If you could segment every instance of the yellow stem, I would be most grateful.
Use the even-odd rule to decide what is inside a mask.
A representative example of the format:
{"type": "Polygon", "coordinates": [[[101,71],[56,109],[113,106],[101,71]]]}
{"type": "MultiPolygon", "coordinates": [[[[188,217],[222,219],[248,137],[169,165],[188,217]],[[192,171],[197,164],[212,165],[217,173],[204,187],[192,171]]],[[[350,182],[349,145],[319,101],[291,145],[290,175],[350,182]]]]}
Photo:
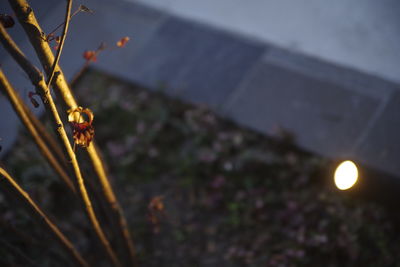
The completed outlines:
{"type": "MultiPolygon", "coordinates": [[[[93,167],[99,179],[103,193],[107,201],[109,208],[114,216],[111,217],[112,220],[116,220],[117,225],[119,226],[118,233],[124,244],[126,252],[130,257],[133,265],[135,261],[135,249],[133,243],[123,211],[115,195],[107,175],[104,164],[101,159],[100,153],[93,140],[87,151],[93,167]]],[[[54,61],[54,56],[49,45],[41,36],[42,31],[31,8],[26,0],[9,0],[10,3],[20,22],[28,36],[32,45],[35,50],[44,69],[48,76],[51,74],[51,67],[54,61]]],[[[78,107],[78,105],[61,69],[57,65],[54,72],[58,72],[56,79],[51,83],[56,92],[64,102],[69,109],[74,109],[78,107]]]]}
{"type": "MultiPolygon", "coordinates": [[[[28,114],[27,109],[25,105],[18,94],[11,85],[0,68],[0,89],[4,91],[20,119],[27,129],[33,138],[43,156],[45,157],[52,167],[60,177],[66,184],[72,192],[76,192],[73,184],[70,178],[53,154],[33,124],[28,114]]],[[[0,32],[2,31],[2,27],[0,27],[0,32]]],[[[0,40],[2,36],[0,33],[0,40]]]]}
{"type": "Polygon", "coordinates": [[[63,32],[61,36],[60,44],[59,44],[55,60],[54,61],[51,69],[50,74],[46,83],[47,87],[51,88],[50,87],[55,71],[55,69],[58,64],[62,51],[67,34],[69,26],[70,17],[73,0],[68,0],[67,5],[63,30],[63,32]]]}
{"type": "MultiPolygon", "coordinates": [[[[36,89],[40,94],[48,112],[52,115],[53,122],[56,126],[59,138],[63,145],[66,154],[67,154],[73,168],[74,175],[76,179],[76,184],[80,191],[81,199],[86,209],[87,214],[95,231],[106,251],[112,263],[116,266],[121,266],[121,265],[117,257],[103,231],[96,216],[86,189],[80,169],[75,153],[72,148],[53,98],[50,93],[50,91],[45,82],[42,73],[34,66],[30,62],[14,42],[6,44],[5,46],[10,54],[24,70],[27,73],[36,89]]],[[[1,24],[0,29],[5,29],[1,24]]],[[[5,40],[12,41],[11,38],[5,40]]]]}
{"type": "Polygon", "coordinates": [[[0,167],[0,174],[2,178],[0,182],[6,190],[19,199],[33,216],[52,233],[53,236],[60,244],[66,251],[67,253],[71,255],[75,262],[80,266],[89,267],[89,264],[87,263],[69,240],[38,206],[31,198],[28,193],[21,188],[18,184],[4,169],[0,167]]]}
{"type": "Polygon", "coordinates": [[[32,123],[36,129],[41,138],[42,138],[51,151],[56,157],[60,163],[64,168],[64,169],[68,169],[69,165],[61,148],[54,138],[45,127],[41,122],[31,111],[27,106],[21,99],[21,103],[26,111],[27,114],[32,123]]]}

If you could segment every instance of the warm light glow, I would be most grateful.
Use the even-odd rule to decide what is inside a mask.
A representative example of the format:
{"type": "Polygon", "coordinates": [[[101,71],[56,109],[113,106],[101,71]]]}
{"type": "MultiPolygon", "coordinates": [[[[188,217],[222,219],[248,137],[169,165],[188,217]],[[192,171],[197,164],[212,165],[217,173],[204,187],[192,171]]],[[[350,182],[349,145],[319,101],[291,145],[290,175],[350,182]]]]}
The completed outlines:
{"type": "Polygon", "coordinates": [[[337,167],[334,176],[334,180],[336,185],[338,189],[342,190],[346,190],[350,188],[357,182],[358,176],[358,170],[356,165],[351,161],[344,161],[337,167]]]}

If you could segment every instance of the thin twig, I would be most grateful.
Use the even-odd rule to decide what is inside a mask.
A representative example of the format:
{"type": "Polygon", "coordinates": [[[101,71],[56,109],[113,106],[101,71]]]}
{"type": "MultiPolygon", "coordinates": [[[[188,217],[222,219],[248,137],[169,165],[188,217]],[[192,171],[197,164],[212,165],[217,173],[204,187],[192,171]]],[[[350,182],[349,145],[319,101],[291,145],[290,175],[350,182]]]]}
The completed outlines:
{"type": "MultiPolygon", "coordinates": [[[[4,74],[0,68],[0,89],[6,94],[14,109],[18,115],[20,119],[27,129],[33,138],[43,156],[44,156],[55,171],[58,175],[65,183],[71,191],[75,193],[75,188],[73,183],[68,175],[50,150],[45,142],[40,135],[30,119],[23,102],[18,94],[14,89],[6,78],[4,74]]],[[[3,35],[1,35],[4,26],[0,25],[0,40],[3,40],[3,35]]]]}
{"type": "MultiPolygon", "coordinates": [[[[66,23],[64,22],[61,23],[49,33],[48,32],[47,36],[51,35],[55,32],[62,26],[66,23]]],[[[77,9],[70,17],[69,20],[73,19],[71,18],[73,17],[81,11],[81,9],[77,9]]]]}
{"type": "Polygon", "coordinates": [[[67,34],[68,31],[70,18],[72,5],[73,0],[68,0],[65,17],[63,32],[61,36],[60,44],[59,44],[57,52],[56,57],[53,64],[51,69],[50,74],[46,83],[47,87],[51,88],[50,87],[55,71],[57,65],[61,56],[62,51],[67,34]]]}
{"type": "Polygon", "coordinates": [[[90,64],[90,62],[88,61],[86,61],[83,66],[82,66],[78,72],[76,72],[70,81],[70,85],[73,87],[75,86],[78,80],[88,68],[90,64]]]}
{"type": "MultiPolygon", "coordinates": [[[[93,61],[87,58],[85,62],[78,72],[76,72],[70,82],[71,87],[73,87],[81,76],[83,75],[90,65],[90,63],[93,61]]],[[[94,52],[94,55],[91,57],[96,58],[100,53],[100,52],[104,51],[106,48],[105,44],[102,42],[94,52]]]]}
{"type": "Polygon", "coordinates": [[[28,193],[21,188],[18,184],[4,169],[0,167],[0,173],[1,177],[0,182],[5,189],[16,197],[21,201],[27,210],[45,227],[52,233],[54,237],[66,251],[67,253],[71,255],[78,265],[88,267],[88,264],[83,258],[73,245],[68,239],[37,205],[31,198],[28,193]]]}
{"type": "Polygon", "coordinates": [[[28,107],[21,99],[22,103],[21,103],[24,107],[29,118],[39,134],[51,151],[55,156],[63,167],[67,170],[69,167],[69,162],[67,161],[65,156],[60,146],[54,138],[49,132],[43,124],[28,107]]]}
{"type": "MultiPolygon", "coordinates": [[[[1,76],[1,87],[6,94],[21,120],[27,128],[31,134],[39,148],[44,157],[48,160],[50,164],[56,172],[72,191],[75,192],[75,189],[71,180],[68,175],[61,166],[50,150],[40,134],[38,133],[29,116],[29,112],[26,106],[21,99],[17,93],[12,87],[5,77],[4,73],[2,73],[0,68],[1,76]]],[[[32,70],[31,67],[24,59],[25,56],[8,34],[4,27],[0,23],[0,41],[8,52],[10,52],[31,78],[34,78],[34,73],[38,70],[34,68],[32,70]]]]}
{"type": "MultiPolygon", "coordinates": [[[[55,59],[49,44],[42,36],[42,30],[39,25],[33,12],[27,1],[23,0],[8,0],[15,13],[21,25],[25,31],[44,69],[46,73],[47,77],[49,77],[52,70],[51,67],[53,64],[55,59]]],[[[65,78],[61,70],[57,64],[55,72],[60,74],[56,78],[52,83],[54,89],[55,86],[55,93],[58,94],[60,91],[58,86],[68,86],[66,81],[61,81],[65,78]]],[[[66,96],[58,95],[60,98],[64,98],[66,96]]],[[[76,104],[73,108],[77,108],[76,104]]]]}
{"type": "MultiPolygon", "coordinates": [[[[104,233],[96,216],[86,189],[79,165],[74,152],[71,146],[62,121],[52,96],[51,96],[49,87],[47,87],[42,74],[36,67],[32,65],[19,48],[16,46],[8,46],[9,52],[11,55],[24,70],[27,73],[36,89],[36,91],[40,94],[48,112],[52,115],[53,123],[56,125],[59,138],[62,143],[69,160],[71,162],[76,180],[76,184],[80,191],[81,199],[94,229],[112,263],[116,266],[121,266],[116,255],[104,233]]],[[[30,13],[34,13],[30,9],[30,13]]],[[[22,7],[26,9],[26,6],[22,7]]]]}
{"type": "MultiPolygon", "coordinates": [[[[101,154],[94,142],[92,141],[90,146],[87,147],[87,152],[90,158],[92,166],[98,177],[109,208],[114,216],[110,218],[116,221],[119,228],[117,232],[120,238],[125,243],[126,254],[130,256],[132,262],[134,262],[135,256],[135,250],[125,217],[122,209],[117,199],[110,183],[108,177],[105,167],[100,155],[101,154]]],[[[32,45],[35,50],[44,69],[49,76],[51,67],[54,61],[54,56],[48,43],[41,38],[41,28],[37,21],[35,16],[28,4],[25,0],[9,0],[10,3],[17,17],[24,29],[32,45]]],[[[55,91],[69,108],[74,109],[78,107],[78,105],[61,69],[56,65],[56,72],[59,72],[57,79],[53,83],[52,85],[55,91]]]]}

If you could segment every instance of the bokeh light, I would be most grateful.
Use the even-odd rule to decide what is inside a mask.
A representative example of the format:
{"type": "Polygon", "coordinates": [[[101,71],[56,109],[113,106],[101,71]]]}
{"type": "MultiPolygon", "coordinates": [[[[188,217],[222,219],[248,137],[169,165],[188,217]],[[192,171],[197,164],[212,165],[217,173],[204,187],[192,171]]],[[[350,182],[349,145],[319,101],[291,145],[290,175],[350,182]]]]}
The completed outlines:
{"type": "Polygon", "coordinates": [[[339,164],[335,171],[334,178],[335,184],[338,189],[342,190],[346,190],[351,188],[357,182],[358,176],[358,169],[354,162],[348,160],[339,164]]]}

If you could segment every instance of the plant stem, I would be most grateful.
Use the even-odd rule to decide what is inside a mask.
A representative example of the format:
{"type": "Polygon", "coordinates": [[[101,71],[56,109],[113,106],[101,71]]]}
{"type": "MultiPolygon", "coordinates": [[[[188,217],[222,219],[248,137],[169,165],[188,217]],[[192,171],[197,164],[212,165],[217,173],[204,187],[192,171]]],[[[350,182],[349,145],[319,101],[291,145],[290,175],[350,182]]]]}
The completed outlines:
{"type": "MultiPolygon", "coordinates": [[[[113,215],[111,219],[116,221],[116,223],[119,227],[117,231],[119,237],[124,244],[126,254],[130,256],[131,261],[134,265],[135,259],[135,249],[133,243],[123,211],[115,195],[107,175],[103,161],[101,159],[100,153],[94,141],[86,148],[93,167],[99,179],[103,193],[107,201],[109,209],[110,209],[113,215]]],[[[50,68],[54,61],[54,56],[48,43],[41,38],[41,33],[42,31],[36,19],[32,10],[26,1],[27,0],[9,0],[10,3],[20,22],[28,36],[32,45],[35,50],[44,69],[48,76],[50,75],[50,68]]],[[[55,67],[55,71],[59,73],[56,80],[52,84],[53,87],[63,101],[71,110],[79,107],[72,92],[69,87],[64,75],[58,65],[55,67]]]]}
{"type": "MultiPolygon", "coordinates": [[[[24,104],[17,92],[14,89],[6,78],[4,74],[0,68],[0,89],[6,94],[14,109],[18,115],[20,119],[27,129],[33,138],[43,156],[45,157],[55,171],[65,183],[72,192],[76,193],[74,185],[70,178],[53,154],[33,124],[28,114],[24,104]]],[[[4,29],[0,24],[0,40],[4,40],[1,38],[3,37],[2,30],[4,29]]]]}
{"type": "Polygon", "coordinates": [[[86,189],[84,182],[76,156],[72,148],[53,98],[48,87],[47,87],[42,74],[35,66],[33,66],[13,41],[6,46],[10,54],[30,77],[32,84],[36,87],[36,91],[40,94],[48,112],[52,115],[53,122],[57,127],[58,135],[62,143],[69,160],[71,163],[76,180],[76,184],[80,191],[81,199],[86,209],[86,212],[96,233],[99,238],[109,257],[111,262],[116,266],[121,266],[117,257],[103,231],[96,216],[86,189]]]}
{"type": "MultiPolygon", "coordinates": [[[[52,34],[58,30],[59,28],[65,24],[65,22],[63,22],[61,23],[48,34],[47,36],[52,34]]],[[[71,21],[72,17],[73,17],[78,13],[80,12],[80,9],[76,10],[72,15],[71,14],[69,18],[71,21]]]]}
{"type": "Polygon", "coordinates": [[[73,259],[80,266],[88,267],[89,265],[83,258],[70,241],[64,235],[59,229],[47,216],[37,205],[31,198],[28,193],[21,188],[18,184],[4,169],[0,167],[0,174],[2,178],[0,182],[5,189],[13,195],[17,197],[19,201],[21,201],[26,208],[37,220],[40,223],[45,227],[51,232],[53,236],[73,259]]]}
{"type": "Polygon", "coordinates": [[[63,34],[62,32],[60,43],[57,52],[56,57],[53,64],[51,69],[50,74],[46,83],[47,87],[51,88],[50,87],[55,71],[55,69],[58,64],[59,60],[61,56],[62,51],[67,34],[69,25],[71,11],[72,5],[73,0],[68,0],[67,6],[66,9],[65,20],[63,30],[63,34]]]}
{"type": "Polygon", "coordinates": [[[88,68],[90,63],[88,62],[90,61],[86,61],[83,66],[82,66],[78,72],[76,72],[70,81],[71,88],[72,86],[73,88],[76,84],[76,83],[78,80],[88,68]]]}
{"type": "Polygon", "coordinates": [[[21,103],[26,111],[27,114],[32,123],[41,137],[54,155],[58,160],[63,167],[67,170],[69,167],[69,163],[68,163],[62,150],[58,143],[41,122],[33,113],[21,99],[21,103]]]}
{"type": "MultiPolygon", "coordinates": [[[[54,56],[49,45],[49,43],[42,38],[42,30],[39,25],[33,12],[27,1],[23,0],[8,0],[15,13],[21,25],[24,29],[42,65],[47,76],[50,76],[51,68],[54,62],[54,56]]],[[[57,94],[61,91],[59,87],[61,86],[68,87],[63,90],[69,90],[68,85],[62,71],[57,64],[54,72],[58,72],[57,79],[51,83],[57,94]]],[[[76,104],[71,108],[75,108],[78,106],[76,104]]],[[[65,96],[60,95],[60,97],[64,99],[65,96]]]]}

